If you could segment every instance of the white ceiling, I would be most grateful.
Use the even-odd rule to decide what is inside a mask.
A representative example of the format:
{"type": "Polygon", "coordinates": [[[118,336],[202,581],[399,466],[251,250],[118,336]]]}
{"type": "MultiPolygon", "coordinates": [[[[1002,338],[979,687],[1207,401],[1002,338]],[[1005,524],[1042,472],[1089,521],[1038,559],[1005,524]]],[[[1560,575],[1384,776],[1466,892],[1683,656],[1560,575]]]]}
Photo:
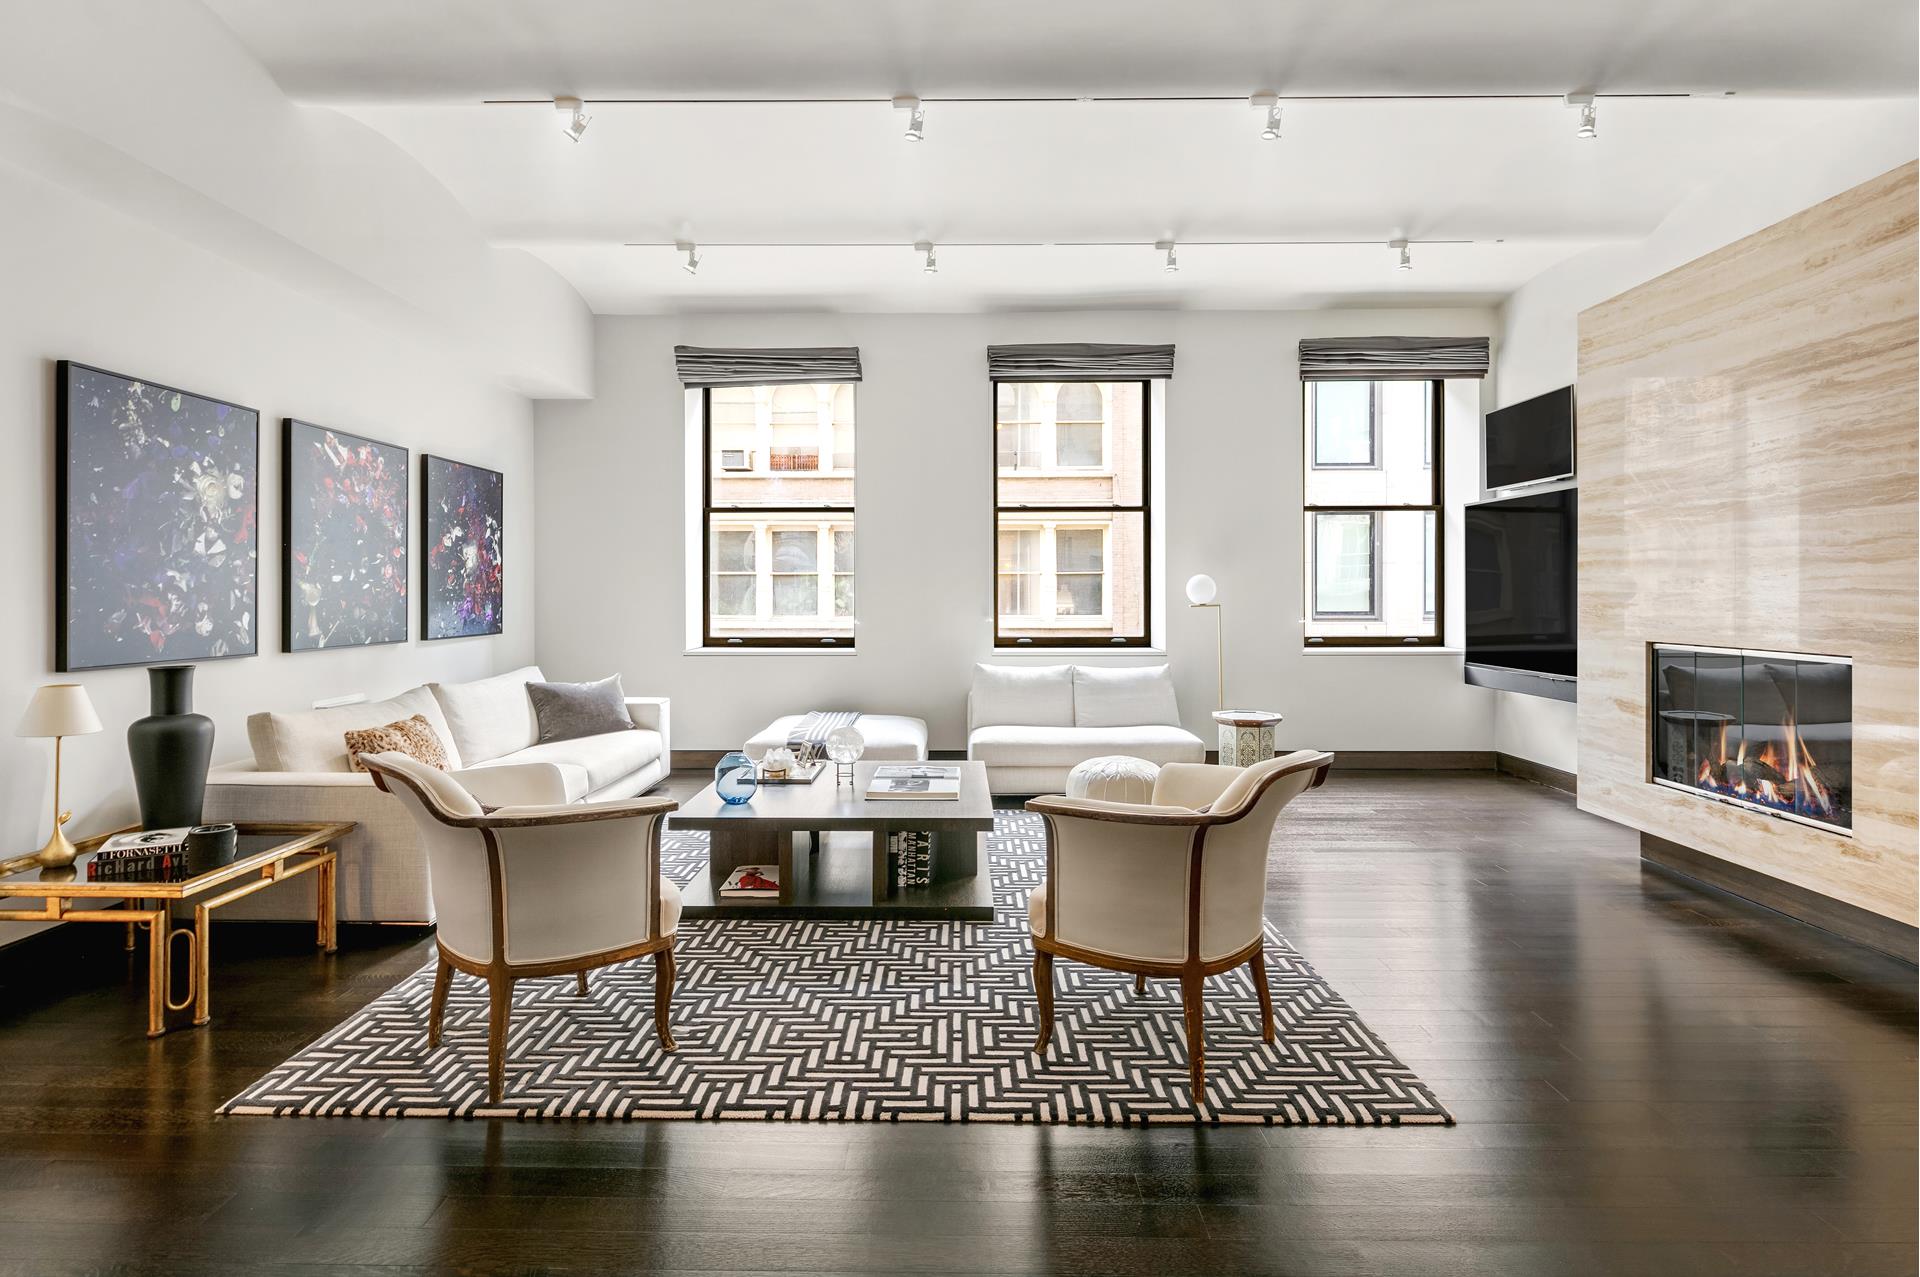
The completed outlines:
{"type": "Polygon", "coordinates": [[[637,5],[616,0],[333,0],[323,7],[272,0],[205,0],[293,98],[336,106],[384,133],[446,185],[497,243],[523,246],[550,263],[601,313],[721,309],[963,310],[1065,306],[1253,307],[1496,301],[1552,263],[1595,244],[1643,237],[1694,187],[1736,167],[1776,162],[1779,137],[1816,130],[1841,98],[1911,96],[1915,90],[1916,5],[1899,0],[1450,0],[1449,4],[1090,0],[863,0],[637,5]],[[570,144],[548,105],[482,105],[487,98],[833,98],[1159,95],[1559,93],[1588,86],[1601,92],[1599,141],[1576,141],[1573,116],[1559,101],[1288,101],[1284,140],[1265,143],[1245,102],[930,102],[925,144],[909,144],[886,103],[597,104],[585,139],[570,144]],[[1149,247],[1065,247],[1070,242],[1143,244],[1168,236],[1183,242],[1180,274],[1167,276],[1149,247]],[[1202,241],[1367,240],[1360,246],[1209,247],[1202,241]],[[917,238],[942,243],[940,275],[924,276],[909,245],[917,238]],[[679,271],[674,238],[706,244],[698,277],[679,271]],[[1415,270],[1395,271],[1385,240],[1414,239],[1415,270]],[[1690,98],[1614,99],[1605,94],[1677,92],[1690,98]]]}

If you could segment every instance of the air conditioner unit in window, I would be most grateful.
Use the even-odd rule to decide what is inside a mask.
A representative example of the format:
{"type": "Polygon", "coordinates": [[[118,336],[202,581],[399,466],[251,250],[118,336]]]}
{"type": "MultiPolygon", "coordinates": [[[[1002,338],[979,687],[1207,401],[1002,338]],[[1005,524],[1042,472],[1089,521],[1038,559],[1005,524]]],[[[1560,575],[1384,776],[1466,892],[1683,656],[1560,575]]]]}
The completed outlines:
{"type": "Polygon", "coordinates": [[[722,449],[719,454],[720,460],[720,468],[724,471],[750,471],[752,467],[752,454],[750,450],[742,449],[722,449]]]}

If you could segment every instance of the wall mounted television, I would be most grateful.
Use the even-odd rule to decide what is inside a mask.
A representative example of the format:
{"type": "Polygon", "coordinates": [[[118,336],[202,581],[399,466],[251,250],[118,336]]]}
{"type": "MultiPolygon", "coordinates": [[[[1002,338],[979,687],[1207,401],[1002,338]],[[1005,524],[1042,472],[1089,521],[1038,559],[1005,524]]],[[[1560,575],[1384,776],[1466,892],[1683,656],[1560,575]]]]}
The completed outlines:
{"type": "Polygon", "coordinates": [[[1577,490],[1563,487],[1465,507],[1465,644],[1466,682],[1568,701],[1576,700],[1577,648],[1577,490]]]}
{"type": "Polygon", "coordinates": [[[1495,490],[1569,479],[1575,471],[1574,444],[1575,414],[1574,387],[1569,386],[1487,413],[1483,423],[1486,489],[1495,490]]]}

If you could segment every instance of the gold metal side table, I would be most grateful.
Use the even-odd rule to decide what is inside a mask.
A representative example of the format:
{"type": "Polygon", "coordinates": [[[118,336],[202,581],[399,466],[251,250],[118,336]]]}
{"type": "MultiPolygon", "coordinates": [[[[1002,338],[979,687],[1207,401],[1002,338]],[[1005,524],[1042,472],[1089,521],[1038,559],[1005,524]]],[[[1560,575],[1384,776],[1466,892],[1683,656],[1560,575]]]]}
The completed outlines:
{"type": "Polygon", "coordinates": [[[251,823],[239,823],[236,856],[229,863],[176,881],[134,880],[88,881],[87,866],[112,833],[80,841],[78,856],[71,867],[43,869],[29,856],[0,863],[0,898],[43,898],[42,909],[0,909],[0,921],[56,921],[116,923],[126,927],[128,950],[133,948],[138,927],[148,932],[148,1037],[159,1037],[167,1031],[166,1014],[191,1009],[195,1027],[209,1024],[209,924],[212,911],[261,890],[312,871],[317,877],[317,944],[325,953],[336,951],[336,855],[330,844],[354,830],[354,823],[251,823]],[[177,1000],[170,992],[169,951],[178,937],[187,938],[186,979],[189,991],[177,1000]],[[193,901],[194,926],[170,929],[173,901],[193,901]],[[125,900],[122,908],[97,907],[102,901],[125,900]]]}

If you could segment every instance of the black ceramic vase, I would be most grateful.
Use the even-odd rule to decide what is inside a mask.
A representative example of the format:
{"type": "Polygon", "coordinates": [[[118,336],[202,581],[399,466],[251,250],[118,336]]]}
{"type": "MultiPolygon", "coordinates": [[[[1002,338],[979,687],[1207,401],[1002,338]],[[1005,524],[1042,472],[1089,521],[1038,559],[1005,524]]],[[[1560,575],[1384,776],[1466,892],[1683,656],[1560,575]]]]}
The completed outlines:
{"type": "Polygon", "coordinates": [[[201,824],[203,801],[215,731],[212,719],[191,711],[193,665],[151,666],[150,670],[151,714],[130,724],[127,737],[142,827],[149,830],[201,824]]]}

